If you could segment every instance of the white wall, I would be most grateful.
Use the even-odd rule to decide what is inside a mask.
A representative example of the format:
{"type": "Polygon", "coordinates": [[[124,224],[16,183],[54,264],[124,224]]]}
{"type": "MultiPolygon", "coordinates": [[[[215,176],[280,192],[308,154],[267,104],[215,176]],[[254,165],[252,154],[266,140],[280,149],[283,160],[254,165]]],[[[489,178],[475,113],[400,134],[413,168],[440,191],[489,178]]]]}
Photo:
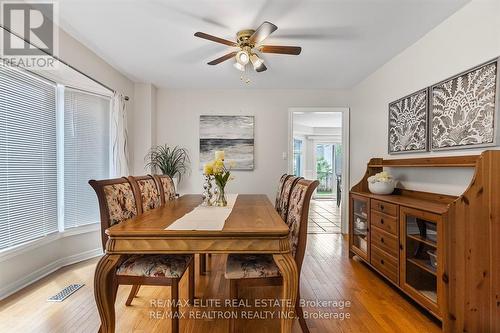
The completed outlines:
{"type": "MultiPolygon", "coordinates": [[[[85,227],[48,238],[32,246],[24,247],[22,254],[12,252],[8,253],[0,253],[0,299],[31,283],[53,271],[63,266],[98,255],[101,251],[100,232],[99,226],[85,227]]],[[[133,114],[134,84],[91,51],[60,29],[59,35],[60,43],[60,58],[71,65],[112,88],[127,95],[132,99],[127,104],[129,119],[133,114]]]]}
{"type": "Polygon", "coordinates": [[[251,171],[238,171],[234,172],[236,179],[228,184],[229,192],[248,193],[265,193],[274,201],[276,185],[281,174],[287,172],[287,160],[283,158],[283,154],[288,152],[288,107],[305,107],[316,106],[323,107],[348,105],[348,92],[321,90],[311,91],[305,90],[172,90],[158,89],[157,98],[157,144],[179,145],[189,149],[192,161],[192,176],[183,178],[179,189],[181,193],[201,193],[203,181],[199,163],[199,115],[204,114],[255,115],[255,169],[251,171]]]}
{"type": "MultiPolygon", "coordinates": [[[[371,157],[387,157],[388,103],[392,101],[445,79],[500,55],[500,1],[492,0],[475,0],[465,6],[414,44],[380,68],[352,90],[351,116],[351,185],[357,183],[361,178],[366,168],[366,164],[371,157]]],[[[444,190],[451,194],[457,194],[464,191],[466,185],[471,179],[471,171],[459,170],[452,172],[434,170],[426,173],[427,180],[421,177],[412,184],[405,184],[419,190],[438,191],[443,189],[439,183],[446,183],[444,190]]],[[[476,154],[478,150],[460,150],[436,153],[398,155],[398,157],[424,156],[429,155],[476,154]]]]}
{"type": "Polygon", "coordinates": [[[132,159],[130,165],[130,173],[134,175],[143,175],[150,172],[145,168],[144,158],[150,148],[156,144],[156,122],[157,98],[156,96],[157,90],[154,85],[145,83],[135,83],[134,102],[134,113],[130,119],[131,128],[129,132],[130,136],[130,146],[133,154],[136,158],[132,159]]]}

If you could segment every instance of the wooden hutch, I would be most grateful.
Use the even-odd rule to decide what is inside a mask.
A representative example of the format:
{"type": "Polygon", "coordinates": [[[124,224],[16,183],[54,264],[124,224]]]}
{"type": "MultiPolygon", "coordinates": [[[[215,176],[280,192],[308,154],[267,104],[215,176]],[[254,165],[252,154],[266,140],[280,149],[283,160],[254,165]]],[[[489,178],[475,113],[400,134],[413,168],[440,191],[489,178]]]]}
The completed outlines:
{"type": "Polygon", "coordinates": [[[389,160],[374,158],[369,161],[366,172],[362,180],[351,189],[350,202],[349,255],[358,257],[435,316],[442,321],[444,332],[500,332],[500,151],[486,151],[478,156],[466,156],[396,159],[389,160]],[[367,178],[382,171],[384,167],[396,168],[405,167],[474,168],[474,176],[467,190],[459,197],[440,194],[398,189],[392,195],[377,195],[369,193],[367,178]]]}

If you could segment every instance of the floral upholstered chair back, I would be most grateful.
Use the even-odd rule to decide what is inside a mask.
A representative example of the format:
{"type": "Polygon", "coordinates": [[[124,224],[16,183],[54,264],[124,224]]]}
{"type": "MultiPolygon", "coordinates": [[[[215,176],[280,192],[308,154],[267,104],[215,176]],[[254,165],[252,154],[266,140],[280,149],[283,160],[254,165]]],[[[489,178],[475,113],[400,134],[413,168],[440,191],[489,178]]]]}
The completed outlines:
{"type": "Polygon", "coordinates": [[[140,201],[138,200],[141,204],[142,212],[146,212],[152,209],[157,208],[161,206],[161,198],[159,188],[156,181],[152,175],[146,175],[148,176],[134,177],[130,176],[129,179],[131,183],[135,188],[140,197],[140,201]]]}
{"type": "Polygon", "coordinates": [[[297,266],[301,264],[304,255],[306,242],[309,206],[312,195],[319,183],[317,180],[313,181],[302,179],[301,178],[293,188],[291,193],[289,206],[288,207],[287,221],[286,222],[290,231],[289,235],[291,250],[292,248],[292,255],[296,258],[297,266]]]}
{"type": "Polygon", "coordinates": [[[158,183],[160,187],[162,199],[163,204],[164,203],[169,201],[175,199],[176,193],[176,191],[174,183],[171,177],[167,175],[156,175],[154,176],[158,183]]]}
{"type": "Polygon", "coordinates": [[[126,177],[115,179],[95,181],[97,180],[90,180],[89,183],[95,190],[98,198],[101,220],[101,230],[103,246],[104,247],[108,237],[104,233],[106,229],[116,224],[134,217],[141,213],[136,201],[132,185],[126,177]]]}
{"type": "Polygon", "coordinates": [[[281,190],[281,194],[280,205],[278,211],[278,212],[281,217],[285,222],[287,221],[287,217],[289,204],[290,196],[295,185],[301,178],[302,177],[290,176],[284,181],[282,192],[281,190]]]}
{"type": "Polygon", "coordinates": [[[280,178],[278,186],[277,191],[275,202],[275,208],[278,213],[282,212],[281,211],[281,205],[282,193],[284,185],[285,182],[287,178],[291,177],[290,175],[284,174],[280,178]]]}

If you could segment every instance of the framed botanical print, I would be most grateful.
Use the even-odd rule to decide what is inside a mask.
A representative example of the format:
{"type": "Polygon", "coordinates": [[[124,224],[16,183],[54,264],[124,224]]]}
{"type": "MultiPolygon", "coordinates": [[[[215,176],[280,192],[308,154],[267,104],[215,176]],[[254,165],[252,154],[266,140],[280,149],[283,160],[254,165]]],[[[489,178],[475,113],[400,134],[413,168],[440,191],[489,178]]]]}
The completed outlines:
{"type": "Polygon", "coordinates": [[[428,150],[428,89],[423,89],[419,91],[393,102],[389,104],[389,119],[388,150],[389,154],[416,152],[424,152],[428,150]]]}
{"type": "Polygon", "coordinates": [[[431,150],[438,150],[468,148],[475,148],[495,145],[496,141],[499,88],[498,78],[499,74],[498,60],[495,59],[437,84],[431,87],[431,150]]]}

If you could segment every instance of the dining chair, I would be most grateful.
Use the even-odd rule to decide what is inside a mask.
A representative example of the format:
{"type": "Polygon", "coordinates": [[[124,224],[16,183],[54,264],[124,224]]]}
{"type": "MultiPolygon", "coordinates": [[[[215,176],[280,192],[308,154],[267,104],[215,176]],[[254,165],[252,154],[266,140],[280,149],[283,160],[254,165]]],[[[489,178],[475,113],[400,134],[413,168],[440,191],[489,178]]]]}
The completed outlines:
{"type": "Polygon", "coordinates": [[[161,199],[160,188],[157,182],[154,177],[150,175],[144,176],[129,176],[128,178],[134,190],[137,195],[138,203],[141,207],[143,212],[149,211],[149,210],[157,208],[161,206],[161,199]]]}
{"type": "MultiPolygon", "coordinates": [[[[166,175],[155,175],[153,176],[157,183],[159,187],[160,191],[162,205],[163,205],[170,200],[174,200],[176,197],[176,190],[173,181],[170,176],[166,175]]],[[[206,275],[207,269],[207,264],[206,254],[201,253],[197,256],[199,256],[199,269],[200,275],[206,275]]]]}
{"type": "Polygon", "coordinates": [[[283,191],[284,184],[287,178],[291,177],[291,175],[285,174],[283,174],[280,178],[278,186],[277,191],[275,202],[275,207],[276,211],[280,214],[281,208],[282,190],[283,191]]]}
{"type": "Polygon", "coordinates": [[[174,200],[176,196],[176,189],[173,181],[171,177],[167,175],[154,175],[153,177],[156,181],[160,190],[161,202],[162,206],[163,205],[170,200],[174,200]]]}
{"type": "MultiPolygon", "coordinates": [[[[119,285],[133,285],[125,305],[129,306],[141,285],[162,285],[171,287],[171,310],[173,314],[178,313],[179,283],[185,272],[189,269],[188,298],[192,305],[194,301],[194,260],[191,254],[150,254],[146,255],[123,255],[116,268],[113,288],[115,297],[119,285]]],[[[114,225],[130,219],[143,213],[142,207],[139,203],[141,195],[127,177],[104,180],[90,180],[89,183],[96,192],[100,209],[102,246],[104,250],[108,238],[104,231],[114,225]]],[[[178,316],[172,316],[172,332],[178,332],[179,328],[178,316]]]]}
{"type": "Polygon", "coordinates": [[[287,221],[288,208],[292,190],[299,180],[304,178],[300,177],[291,175],[289,176],[288,176],[284,182],[282,191],[281,192],[280,206],[278,212],[278,213],[285,222],[287,221]]]}
{"type": "MultiPolygon", "coordinates": [[[[303,316],[303,311],[300,305],[300,276],[302,264],[304,258],[307,239],[307,228],[309,207],[311,198],[314,191],[319,184],[318,180],[312,181],[310,180],[300,179],[292,189],[290,197],[290,204],[288,205],[287,224],[289,228],[289,238],[292,255],[295,260],[298,272],[299,286],[295,308],[301,328],[303,332],[309,332],[307,325],[303,316]]],[[[225,278],[230,280],[230,299],[238,299],[238,291],[240,287],[247,286],[278,286],[283,284],[282,278],[278,267],[270,254],[229,254],[226,263],[225,278]]],[[[234,332],[235,328],[235,324],[233,319],[230,320],[230,331],[234,332]]]]}

